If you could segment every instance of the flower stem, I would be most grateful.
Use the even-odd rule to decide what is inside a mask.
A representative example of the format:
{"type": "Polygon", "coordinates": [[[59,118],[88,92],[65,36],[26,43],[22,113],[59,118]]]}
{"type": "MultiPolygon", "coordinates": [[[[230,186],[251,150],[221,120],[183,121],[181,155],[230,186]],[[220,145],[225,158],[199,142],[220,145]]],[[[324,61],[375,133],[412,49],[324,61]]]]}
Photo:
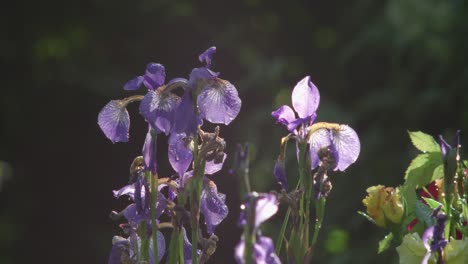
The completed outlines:
{"type": "Polygon", "coordinates": [[[159,263],[158,246],[158,242],[157,231],[158,227],[156,221],[156,207],[158,192],[158,180],[157,182],[158,175],[156,174],[153,175],[150,171],[149,176],[150,176],[151,196],[150,211],[151,215],[152,235],[153,244],[154,262],[155,264],[159,263]]]}
{"type": "Polygon", "coordinates": [[[316,218],[314,232],[312,240],[311,245],[313,248],[315,246],[324,217],[325,211],[326,199],[325,197],[321,197],[320,199],[315,202],[316,210],[316,218]]]}
{"type": "Polygon", "coordinates": [[[255,243],[256,239],[255,228],[255,216],[256,204],[257,194],[254,192],[249,195],[248,206],[245,210],[246,210],[247,222],[244,228],[244,238],[245,244],[244,255],[244,259],[246,264],[253,264],[253,247],[255,243]]]}
{"type": "Polygon", "coordinates": [[[278,256],[280,255],[282,244],[284,240],[284,236],[290,215],[291,211],[291,209],[292,208],[288,207],[282,226],[279,233],[278,237],[276,241],[276,247],[275,251],[278,256]]]}
{"type": "Polygon", "coordinates": [[[169,263],[172,264],[177,264],[178,262],[179,256],[177,255],[180,255],[180,247],[179,238],[181,233],[179,227],[175,227],[172,232],[170,243],[169,254],[169,263]]]}
{"type": "Polygon", "coordinates": [[[141,239],[140,260],[143,261],[148,261],[149,263],[149,241],[147,233],[147,222],[145,221],[143,221],[140,225],[138,229],[140,238],[142,238],[141,239]]]}

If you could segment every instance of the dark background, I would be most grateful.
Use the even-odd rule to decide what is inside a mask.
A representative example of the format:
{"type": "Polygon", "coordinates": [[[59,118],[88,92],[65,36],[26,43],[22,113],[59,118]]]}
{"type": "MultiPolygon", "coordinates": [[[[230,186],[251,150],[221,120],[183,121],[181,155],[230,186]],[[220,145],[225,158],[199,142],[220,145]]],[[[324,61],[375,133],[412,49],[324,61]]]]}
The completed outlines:
{"type": "MultiPolygon", "coordinates": [[[[243,101],[240,116],[228,127],[222,127],[222,134],[228,143],[228,157],[224,171],[213,177],[220,191],[226,193],[232,213],[216,230],[222,242],[210,263],[233,263],[233,248],[241,235],[236,226],[239,203],[236,187],[239,181],[227,173],[237,142],[251,142],[251,178],[255,191],[266,191],[277,188],[271,172],[281,138],[287,130],[276,124],[269,114],[282,104],[290,104],[290,94],[295,83],[309,74],[322,95],[317,120],[350,124],[360,136],[362,149],[359,160],[344,173],[333,173],[333,189],[328,201],[325,222],[316,256],[316,263],[396,263],[398,258],[394,249],[377,256],[377,243],[386,232],[372,225],[355,212],[364,209],[361,202],[368,186],[379,184],[394,186],[402,183],[405,170],[415,153],[405,130],[421,130],[434,135],[443,134],[450,139],[457,128],[462,129],[462,140],[468,129],[468,21],[468,4],[462,0],[312,1],[276,1],[254,0],[230,1],[121,1],[57,1],[19,1],[2,3],[0,19],[0,58],[2,69],[0,105],[0,263],[106,263],[113,235],[120,234],[118,224],[108,219],[109,211],[122,209],[126,202],[113,200],[111,191],[127,183],[128,168],[134,157],[140,154],[147,127],[134,104],[129,110],[132,117],[131,139],[128,144],[111,144],[97,126],[97,113],[109,100],[129,96],[121,87],[127,80],[141,73],[149,61],[165,64],[168,78],[187,77],[192,68],[198,66],[197,55],[211,45],[218,46],[213,68],[221,72],[221,76],[235,84],[243,101]]],[[[275,238],[284,213],[282,209],[264,228],[264,233],[275,238]]],[[[290,178],[295,177],[293,149],[287,164],[290,178]]],[[[163,162],[160,174],[172,174],[168,164],[163,162]]]]}

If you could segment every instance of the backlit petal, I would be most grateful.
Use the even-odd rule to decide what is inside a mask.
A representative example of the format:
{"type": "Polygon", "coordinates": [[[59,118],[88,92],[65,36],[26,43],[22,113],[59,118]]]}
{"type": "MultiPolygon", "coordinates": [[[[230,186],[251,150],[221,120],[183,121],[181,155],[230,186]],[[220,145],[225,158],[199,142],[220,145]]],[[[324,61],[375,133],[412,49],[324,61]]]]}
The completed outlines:
{"type": "Polygon", "coordinates": [[[355,131],[350,127],[346,125],[341,125],[339,131],[332,131],[333,137],[333,145],[335,150],[337,154],[337,165],[335,169],[336,170],[344,171],[347,167],[356,161],[359,155],[360,151],[360,142],[358,137],[355,131]]]}
{"type": "Polygon", "coordinates": [[[118,142],[128,142],[129,136],[130,118],[127,110],[122,102],[118,100],[112,100],[101,110],[98,116],[98,124],[108,139],[109,138],[113,143],[118,142]]]}
{"type": "Polygon", "coordinates": [[[167,135],[171,130],[174,124],[174,111],[180,102],[180,98],[173,94],[169,92],[162,92],[159,90],[154,91],[149,91],[142,100],[140,104],[140,112],[143,117],[148,121],[153,128],[158,129],[163,132],[167,135]]]}
{"type": "Polygon", "coordinates": [[[292,95],[292,104],[295,110],[300,118],[305,118],[313,115],[316,111],[319,105],[320,99],[320,95],[318,90],[316,86],[310,81],[310,77],[308,76],[303,79],[299,81],[293,90],[292,95]]]}

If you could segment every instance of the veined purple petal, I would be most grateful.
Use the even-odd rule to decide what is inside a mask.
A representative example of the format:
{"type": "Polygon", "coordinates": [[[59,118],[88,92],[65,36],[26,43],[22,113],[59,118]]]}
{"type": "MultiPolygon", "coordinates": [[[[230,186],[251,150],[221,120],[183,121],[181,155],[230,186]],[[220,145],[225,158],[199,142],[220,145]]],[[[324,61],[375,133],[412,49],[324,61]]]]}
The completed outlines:
{"type": "Polygon", "coordinates": [[[144,80],[143,82],[146,87],[150,90],[156,90],[156,89],[164,84],[166,75],[164,66],[158,63],[149,63],[147,66],[144,76],[144,80]]]}
{"type": "Polygon", "coordinates": [[[290,123],[296,120],[295,114],[293,110],[288,106],[286,105],[284,105],[279,108],[276,111],[272,112],[272,116],[276,119],[277,122],[286,126],[290,123]]]}
{"type": "Polygon", "coordinates": [[[356,161],[359,155],[360,151],[360,142],[358,137],[355,131],[350,127],[346,125],[341,125],[339,131],[332,131],[332,135],[333,145],[338,157],[336,161],[337,165],[335,169],[336,170],[344,171],[347,167],[356,161]]]}
{"type": "Polygon", "coordinates": [[[199,56],[199,61],[203,63],[204,61],[208,67],[211,66],[211,62],[214,54],[216,52],[216,48],[214,45],[206,50],[201,54],[199,56]]]}
{"type": "MultiPolygon", "coordinates": [[[[183,237],[183,247],[184,263],[187,264],[191,264],[192,262],[192,245],[187,236],[186,231],[184,227],[183,226],[181,230],[183,237]]],[[[197,252],[198,258],[201,254],[201,250],[197,250],[197,252]]]]}
{"type": "Polygon", "coordinates": [[[285,165],[284,160],[278,158],[275,164],[274,170],[273,172],[276,179],[283,189],[288,190],[288,185],[286,173],[285,169],[285,165]]]}
{"type": "Polygon", "coordinates": [[[173,169],[181,176],[186,172],[190,165],[193,159],[193,154],[191,150],[187,148],[185,139],[186,137],[185,133],[181,133],[179,134],[175,133],[171,133],[169,137],[168,144],[168,154],[170,163],[173,169]]]}
{"type": "Polygon", "coordinates": [[[112,100],[101,110],[98,116],[98,124],[108,139],[109,138],[113,143],[118,142],[128,142],[129,136],[130,118],[128,112],[123,103],[119,100],[112,100]]]}
{"type": "Polygon", "coordinates": [[[140,88],[142,83],[143,83],[144,77],[142,76],[138,76],[133,79],[127,82],[124,86],[124,90],[136,90],[140,88]]]}
{"type": "Polygon", "coordinates": [[[157,152],[156,135],[156,131],[151,128],[151,126],[150,126],[146,136],[144,144],[142,154],[143,152],[143,157],[146,170],[150,170],[153,174],[157,173],[158,166],[157,161],[157,152]]]}
{"type": "Polygon", "coordinates": [[[211,235],[214,231],[215,227],[221,223],[227,216],[229,211],[225,203],[225,196],[221,196],[218,193],[217,188],[214,182],[208,180],[204,182],[204,187],[201,194],[200,201],[200,211],[204,216],[207,227],[207,232],[211,235]]]}
{"type": "Polygon", "coordinates": [[[171,130],[174,124],[174,111],[179,104],[180,98],[170,92],[168,93],[161,92],[159,89],[155,91],[149,91],[142,100],[140,104],[140,112],[143,117],[148,121],[153,128],[158,129],[163,132],[167,135],[171,130]]]}
{"type": "Polygon", "coordinates": [[[227,156],[227,154],[225,153],[223,153],[223,158],[221,163],[215,163],[214,160],[208,161],[206,162],[205,167],[205,174],[210,175],[211,175],[221,170],[223,166],[225,160],[227,156]]]}
{"type": "Polygon", "coordinates": [[[276,195],[268,193],[264,193],[266,194],[260,194],[256,201],[256,204],[255,227],[259,227],[261,223],[262,223],[274,215],[278,210],[278,200],[276,195]]]}
{"type": "Polygon", "coordinates": [[[293,90],[292,95],[292,104],[295,110],[300,118],[305,118],[313,115],[316,111],[319,105],[320,99],[320,95],[318,90],[316,86],[310,81],[310,77],[306,76],[305,78],[298,82],[293,90]]]}
{"type": "MultiPolygon", "coordinates": [[[[271,238],[263,236],[259,236],[254,245],[253,246],[253,251],[254,263],[261,264],[281,264],[281,262],[276,254],[275,254],[273,242],[271,238]]],[[[235,259],[238,264],[245,264],[244,256],[245,246],[245,241],[243,236],[235,248],[235,259]]]]}
{"type": "Polygon", "coordinates": [[[208,83],[199,94],[198,99],[198,108],[205,119],[212,123],[219,124],[223,124],[227,125],[233,121],[240,111],[241,105],[241,100],[235,87],[228,81],[217,78],[208,83]]]}
{"type": "Polygon", "coordinates": [[[311,163],[311,168],[314,169],[319,165],[320,161],[318,154],[318,151],[323,148],[328,147],[332,144],[331,134],[328,129],[322,128],[323,129],[319,129],[310,135],[309,140],[310,148],[309,146],[311,163]]]}

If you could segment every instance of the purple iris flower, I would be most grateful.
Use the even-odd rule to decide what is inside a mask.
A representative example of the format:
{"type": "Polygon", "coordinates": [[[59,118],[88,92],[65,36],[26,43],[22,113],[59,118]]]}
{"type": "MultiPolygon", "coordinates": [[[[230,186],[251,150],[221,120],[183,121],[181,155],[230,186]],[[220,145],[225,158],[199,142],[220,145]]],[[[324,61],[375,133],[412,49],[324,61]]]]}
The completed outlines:
{"type": "Polygon", "coordinates": [[[457,130],[453,141],[454,141],[453,146],[449,145],[440,134],[439,137],[441,152],[443,156],[443,157],[445,161],[448,157],[448,154],[451,150],[455,148],[458,149],[460,145],[460,130],[457,130]]]}
{"type": "Polygon", "coordinates": [[[446,218],[445,214],[441,212],[441,206],[434,210],[432,217],[436,219],[436,224],[426,229],[422,237],[422,241],[427,251],[421,263],[422,264],[427,264],[430,257],[433,252],[438,252],[438,258],[437,263],[443,263],[442,256],[442,252],[448,242],[444,237],[444,232],[447,218],[446,218]]]}
{"type": "Polygon", "coordinates": [[[284,160],[279,158],[275,164],[273,172],[275,177],[280,185],[281,185],[282,189],[288,190],[288,185],[285,167],[285,163],[284,160]]]}
{"type": "Polygon", "coordinates": [[[305,127],[303,129],[301,125],[309,126],[315,120],[316,116],[316,111],[319,105],[320,99],[320,95],[318,89],[311,81],[309,76],[307,76],[297,83],[292,92],[292,103],[295,113],[288,105],[284,105],[272,113],[272,117],[276,118],[277,122],[286,126],[289,132],[294,133],[301,141],[305,140],[306,134],[305,127]],[[295,112],[297,113],[298,117],[296,118],[295,112]]]}
{"type": "MultiPolygon", "coordinates": [[[[255,223],[254,227],[257,228],[265,221],[274,215],[278,210],[278,206],[279,202],[277,197],[275,194],[267,193],[254,194],[255,208],[255,223]]],[[[246,213],[250,206],[251,206],[249,200],[251,199],[247,197],[247,202],[244,203],[244,207],[240,214],[239,225],[243,226],[247,224],[246,213]]],[[[252,194],[248,194],[251,196],[252,194]]]]}
{"type": "MultiPolygon", "coordinates": [[[[312,169],[315,169],[319,164],[320,160],[317,153],[320,149],[329,147],[335,156],[336,164],[335,170],[339,170],[343,171],[350,165],[356,161],[360,151],[360,144],[359,139],[355,131],[350,127],[346,125],[342,125],[326,123],[319,123],[313,124],[316,117],[316,111],[319,105],[320,99],[320,95],[316,86],[310,81],[310,77],[308,76],[297,83],[292,92],[292,105],[297,114],[297,119],[294,111],[288,106],[284,105],[272,113],[272,116],[280,123],[286,126],[289,132],[294,135],[298,143],[309,142],[309,147],[312,169]]],[[[280,173],[276,177],[282,177],[280,173]]],[[[285,181],[281,178],[281,182],[285,181]]]]}
{"type": "MultiPolygon", "coordinates": [[[[273,242],[271,238],[263,236],[258,236],[253,247],[253,252],[255,260],[254,264],[255,263],[260,264],[280,264],[281,262],[277,255],[275,254],[275,250],[273,242]]],[[[245,264],[244,258],[245,242],[243,238],[237,245],[235,249],[235,259],[238,264],[245,264]]]]}
{"type": "Polygon", "coordinates": [[[193,154],[192,150],[188,147],[190,140],[183,131],[182,133],[171,133],[168,140],[168,153],[169,161],[172,167],[176,172],[181,180],[182,187],[185,183],[185,179],[184,176],[189,167],[192,162],[193,158],[193,154]]]}
{"type": "MultiPolygon", "coordinates": [[[[124,216],[133,227],[137,227],[142,221],[151,219],[150,210],[150,201],[149,196],[145,194],[150,192],[146,181],[142,175],[140,175],[134,184],[128,185],[114,192],[114,196],[118,198],[125,195],[129,196],[134,202],[126,207],[126,208],[119,213],[115,214],[124,216]]],[[[163,213],[165,209],[167,204],[167,200],[164,196],[160,191],[166,185],[158,185],[158,195],[156,205],[156,220],[163,213]]]]}
{"type": "Polygon", "coordinates": [[[227,125],[233,121],[240,111],[241,105],[241,100],[235,87],[229,81],[218,78],[219,74],[210,70],[212,59],[216,50],[216,47],[211,47],[199,56],[200,62],[205,63],[205,67],[194,68],[190,74],[186,89],[182,98],[182,101],[178,107],[175,118],[176,122],[175,127],[175,132],[184,132],[188,135],[195,135],[197,126],[200,125],[203,119],[215,124],[223,124],[227,125]],[[197,96],[196,100],[199,112],[195,113],[193,109],[194,96],[197,96]]]}
{"type": "MultiPolygon", "coordinates": [[[[124,228],[124,232],[128,234],[130,238],[125,238],[117,236],[114,237],[112,241],[113,245],[110,255],[109,254],[108,264],[119,264],[136,263],[137,259],[137,252],[140,252],[141,248],[141,241],[133,228],[124,228]]],[[[158,258],[160,262],[163,257],[166,249],[164,235],[159,231],[157,232],[158,246],[158,258]]],[[[149,262],[150,264],[154,263],[154,252],[150,249],[150,256],[149,262]]],[[[150,248],[152,248],[153,241],[150,237],[150,248]]]]}

